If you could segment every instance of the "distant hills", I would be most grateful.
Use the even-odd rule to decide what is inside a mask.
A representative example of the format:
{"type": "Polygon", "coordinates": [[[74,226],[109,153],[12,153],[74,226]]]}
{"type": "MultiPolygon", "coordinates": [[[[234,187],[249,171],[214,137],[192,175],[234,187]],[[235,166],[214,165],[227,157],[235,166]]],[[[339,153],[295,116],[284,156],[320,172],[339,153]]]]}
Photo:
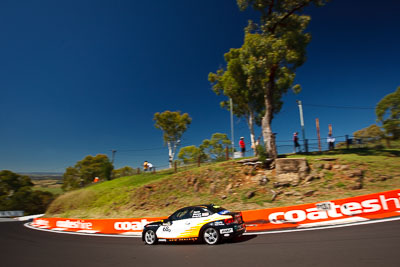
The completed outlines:
{"type": "Polygon", "coordinates": [[[53,172],[20,172],[19,174],[28,176],[33,180],[62,180],[63,178],[63,173],[53,172]]]}

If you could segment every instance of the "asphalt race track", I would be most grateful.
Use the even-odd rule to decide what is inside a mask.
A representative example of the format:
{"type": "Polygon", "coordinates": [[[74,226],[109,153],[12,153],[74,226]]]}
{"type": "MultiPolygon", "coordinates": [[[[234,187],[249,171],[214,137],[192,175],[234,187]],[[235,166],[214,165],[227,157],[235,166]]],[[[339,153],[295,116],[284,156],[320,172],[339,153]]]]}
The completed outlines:
{"type": "Polygon", "coordinates": [[[52,266],[94,266],[98,267],[107,266],[229,266],[379,266],[400,266],[400,220],[388,222],[311,231],[245,236],[233,243],[225,243],[215,246],[193,243],[160,244],[155,246],[144,245],[140,238],[106,237],[73,235],[47,232],[29,229],[23,226],[22,222],[0,222],[0,266],[39,266],[43,267],[52,266]]]}

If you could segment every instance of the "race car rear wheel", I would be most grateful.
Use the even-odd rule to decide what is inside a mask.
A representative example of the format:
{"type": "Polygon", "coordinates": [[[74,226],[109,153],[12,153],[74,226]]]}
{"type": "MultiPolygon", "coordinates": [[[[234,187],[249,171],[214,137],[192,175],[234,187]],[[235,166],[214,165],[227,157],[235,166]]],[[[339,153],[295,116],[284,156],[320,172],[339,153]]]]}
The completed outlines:
{"type": "Polygon", "coordinates": [[[220,239],[220,235],[216,229],[211,227],[206,229],[205,229],[203,233],[203,240],[209,245],[214,245],[218,243],[220,239]]]}
{"type": "Polygon", "coordinates": [[[156,233],[152,230],[150,229],[145,232],[145,237],[144,239],[145,243],[149,245],[153,245],[157,243],[157,238],[156,233]]]}

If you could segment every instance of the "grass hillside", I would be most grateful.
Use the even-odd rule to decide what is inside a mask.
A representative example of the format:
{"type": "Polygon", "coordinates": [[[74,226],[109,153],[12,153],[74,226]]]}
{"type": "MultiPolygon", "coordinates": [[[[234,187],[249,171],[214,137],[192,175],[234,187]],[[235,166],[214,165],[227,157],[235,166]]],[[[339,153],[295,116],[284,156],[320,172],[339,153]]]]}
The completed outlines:
{"type": "Polygon", "coordinates": [[[296,186],[280,185],[275,182],[275,170],[265,170],[239,164],[235,161],[229,161],[207,165],[176,173],[169,171],[162,171],[155,174],[148,173],[121,178],[92,185],[85,188],[65,193],[57,198],[47,210],[46,217],[92,218],[107,218],[148,217],[165,216],[177,209],[184,206],[205,203],[214,203],[232,210],[258,209],[272,207],[293,205],[354,196],[400,188],[400,149],[387,150],[353,149],[350,150],[337,150],[321,154],[317,153],[306,155],[288,155],[288,157],[302,157],[307,159],[310,167],[310,174],[296,186]]]}

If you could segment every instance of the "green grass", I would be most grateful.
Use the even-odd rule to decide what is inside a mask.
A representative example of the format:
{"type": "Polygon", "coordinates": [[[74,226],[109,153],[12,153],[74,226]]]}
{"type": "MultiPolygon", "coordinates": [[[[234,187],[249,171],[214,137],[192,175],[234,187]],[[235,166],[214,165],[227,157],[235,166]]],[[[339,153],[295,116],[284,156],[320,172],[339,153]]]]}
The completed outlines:
{"type": "Polygon", "coordinates": [[[334,173],[332,172],[327,171],[325,174],[324,178],[326,178],[324,179],[328,181],[332,180],[332,179],[334,175],[334,173]]]}
{"type": "Polygon", "coordinates": [[[346,186],[343,182],[339,182],[335,184],[337,186],[335,187],[342,188],[346,186]]]}
{"type": "Polygon", "coordinates": [[[113,213],[113,209],[128,204],[130,200],[130,195],[132,191],[142,186],[165,178],[171,175],[172,171],[162,171],[155,174],[149,173],[145,173],[137,175],[115,179],[110,181],[106,181],[90,185],[84,188],[68,192],[56,199],[51,205],[48,210],[48,213],[52,213],[63,216],[71,214],[78,214],[83,217],[95,217],[113,213]]]}
{"type": "Polygon", "coordinates": [[[156,181],[164,178],[172,174],[174,172],[170,171],[164,171],[153,174],[154,173],[142,173],[142,174],[125,177],[105,182],[101,182],[96,184],[91,185],[90,188],[91,189],[99,191],[103,190],[107,190],[115,188],[128,187],[136,187],[156,181]]]}

